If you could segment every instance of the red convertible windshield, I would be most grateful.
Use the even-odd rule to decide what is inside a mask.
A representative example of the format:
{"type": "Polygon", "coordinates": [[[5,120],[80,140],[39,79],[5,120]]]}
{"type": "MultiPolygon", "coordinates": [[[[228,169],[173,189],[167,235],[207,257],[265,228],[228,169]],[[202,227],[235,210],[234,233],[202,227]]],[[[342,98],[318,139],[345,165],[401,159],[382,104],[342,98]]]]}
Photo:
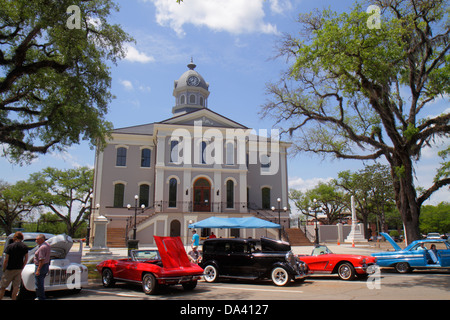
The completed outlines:
{"type": "Polygon", "coordinates": [[[162,258],[160,258],[158,250],[134,250],[136,251],[132,251],[133,260],[136,261],[159,260],[162,258]]]}
{"type": "Polygon", "coordinates": [[[323,254],[332,254],[331,250],[326,246],[320,245],[314,248],[312,252],[312,256],[322,255],[323,254]]]}

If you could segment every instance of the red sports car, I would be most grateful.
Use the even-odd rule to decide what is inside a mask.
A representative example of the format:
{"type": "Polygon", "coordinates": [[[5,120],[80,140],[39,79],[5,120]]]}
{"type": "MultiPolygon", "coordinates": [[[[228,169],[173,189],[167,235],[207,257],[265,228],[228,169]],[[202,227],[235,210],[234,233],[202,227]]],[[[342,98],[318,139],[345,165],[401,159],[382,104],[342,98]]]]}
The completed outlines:
{"type": "Polygon", "coordinates": [[[335,254],[330,251],[329,248],[323,245],[319,245],[314,248],[311,255],[299,255],[298,258],[308,265],[310,274],[316,274],[320,273],[327,274],[338,274],[339,278],[343,280],[352,280],[357,276],[364,277],[373,272],[374,270],[371,266],[376,265],[376,258],[369,256],[345,254],[335,254]]]}
{"type": "Polygon", "coordinates": [[[195,288],[197,284],[197,280],[203,276],[203,269],[196,264],[190,262],[180,238],[178,237],[162,237],[154,236],[158,250],[137,250],[131,251],[131,257],[126,259],[111,260],[105,260],[96,266],[97,270],[102,274],[102,283],[104,287],[110,287],[114,285],[116,281],[122,281],[138,283],[142,285],[143,291],[147,294],[153,294],[157,292],[158,286],[163,285],[182,284],[185,290],[191,290],[195,288]]]}

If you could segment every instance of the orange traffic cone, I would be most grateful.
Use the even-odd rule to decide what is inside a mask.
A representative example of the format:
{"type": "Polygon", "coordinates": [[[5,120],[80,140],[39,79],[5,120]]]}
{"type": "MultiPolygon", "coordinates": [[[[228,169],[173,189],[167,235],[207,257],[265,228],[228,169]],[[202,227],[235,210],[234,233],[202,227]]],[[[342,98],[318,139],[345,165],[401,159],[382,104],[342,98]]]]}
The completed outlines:
{"type": "Polygon", "coordinates": [[[352,247],[355,247],[355,244],[353,239],[352,242],[352,247]]]}
{"type": "Polygon", "coordinates": [[[337,244],[339,247],[340,243],[339,238],[337,241],[337,244]]]}

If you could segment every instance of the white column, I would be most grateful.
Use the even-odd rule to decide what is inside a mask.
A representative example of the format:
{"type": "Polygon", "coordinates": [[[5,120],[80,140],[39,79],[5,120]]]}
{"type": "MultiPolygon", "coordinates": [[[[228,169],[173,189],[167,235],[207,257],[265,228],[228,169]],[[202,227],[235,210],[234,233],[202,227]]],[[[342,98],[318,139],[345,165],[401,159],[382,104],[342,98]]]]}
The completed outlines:
{"type": "Polygon", "coordinates": [[[166,138],[165,134],[157,137],[157,141],[155,173],[155,187],[154,185],[155,191],[155,212],[161,212],[164,198],[164,191],[165,187],[164,178],[165,156],[166,138]]]}
{"type": "MultiPolygon", "coordinates": [[[[241,213],[246,213],[247,211],[247,204],[246,206],[247,200],[247,172],[241,172],[239,176],[239,183],[238,181],[239,187],[239,203],[240,209],[239,209],[241,213]]],[[[246,165],[242,165],[240,166],[244,166],[246,165]]]]}

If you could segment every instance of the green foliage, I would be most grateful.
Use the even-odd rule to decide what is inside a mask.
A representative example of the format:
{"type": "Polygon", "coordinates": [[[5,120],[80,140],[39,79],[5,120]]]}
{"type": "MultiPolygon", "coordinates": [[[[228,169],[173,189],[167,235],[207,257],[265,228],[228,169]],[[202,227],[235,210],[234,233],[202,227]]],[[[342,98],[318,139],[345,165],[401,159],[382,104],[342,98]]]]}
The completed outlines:
{"type": "MultiPolygon", "coordinates": [[[[60,219],[56,214],[49,212],[40,215],[35,222],[29,222],[24,224],[25,232],[37,232],[57,234],[68,234],[67,226],[65,222],[60,219]]],[[[86,236],[86,231],[87,225],[86,221],[83,221],[82,224],[73,235],[74,238],[82,238],[86,236]]]]}
{"type": "Polygon", "coordinates": [[[332,224],[340,219],[346,204],[343,193],[336,186],[332,181],[327,183],[319,183],[316,187],[303,192],[293,189],[289,190],[289,197],[294,203],[297,209],[305,216],[314,217],[316,212],[321,215],[326,215],[326,219],[322,218],[321,221],[326,224],[332,224]]]}
{"type": "Polygon", "coordinates": [[[25,230],[31,232],[39,232],[57,234],[63,234],[63,233],[67,234],[67,228],[65,224],[57,215],[50,212],[46,212],[48,213],[41,214],[38,218],[39,221],[35,223],[30,223],[25,225],[25,230]]]}
{"type": "Polygon", "coordinates": [[[279,56],[284,56],[290,65],[280,82],[267,85],[268,93],[273,97],[263,108],[263,115],[276,117],[282,133],[287,133],[293,138],[295,152],[308,152],[344,159],[373,160],[384,158],[390,166],[397,205],[405,225],[408,242],[419,237],[418,220],[421,206],[437,189],[450,184],[450,178],[437,178],[432,186],[417,197],[414,183],[414,162],[420,159],[422,149],[438,137],[450,137],[450,113],[444,113],[432,118],[424,118],[423,111],[432,107],[429,103],[439,97],[450,93],[449,0],[420,1],[416,0],[404,0],[392,1],[374,0],[370,3],[381,8],[382,22],[379,28],[370,28],[367,23],[373,13],[366,13],[367,7],[356,3],[351,10],[340,14],[327,10],[300,15],[301,30],[298,34],[285,35],[280,43],[279,56]]]}
{"type": "Polygon", "coordinates": [[[82,167],[64,170],[48,167],[40,172],[31,174],[28,183],[34,188],[33,197],[39,202],[41,206],[49,208],[66,226],[66,233],[73,237],[83,222],[83,216],[89,208],[90,195],[92,194],[91,188],[93,181],[93,170],[87,167],[82,167]]]}
{"type": "Polygon", "coordinates": [[[44,153],[52,149],[59,150],[85,139],[93,145],[103,146],[108,132],[113,126],[104,119],[113,96],[110,92],[111,79],[109,62],[114,63],[125,55],[123,44],[132,40],[118,25],[107,23],[110,12],[119,8],[112,0],[67,0],[53,1],[31,0],[0,0],[0,38],[2,44],[0,48],[0,142],[6,145],[5,152],[12,160],[20,162],[28,161],[39,153],[44,153]],[[68,22],[74,13],[67,12],[68,7],[74,5],[80,9],[80,28],[68,28],[68,22]]]}
{"type": "Polygon", "coordinates": [[[30,213],[32,209],[38,205],[37,201],[33,196],[33,189],[26,181],[19,181],[15,184],[11,185],[0,180],[0,226],[6,234],[10,234],[14,225],[15,224],[30,213]]]}
{"type": "Polygon", "coordinates": [[[450,232],[450,203],[446,202],[443,202],[436,206],[426,205],[422,207],[420,218],[420,231],[425,234],[432,232],[438,232],[442,234],[445,233],[450,232]]]}
{"type": "Polygon", "coordinates": [[[388,234],[392,237],[397,237],[401,234],[396,230],[393,230],[388,234]]]}
{"type": "Polygon", "coordinates": [[[450,154],[450,147],[448,147],[448,148],[439,152],[438,155],[442,158],[443,162],[440,163],[441,167],[439,168],[438,168],[436,176],[435,175],[434,181],[437,182],[441,179],[450,177],[450,161],[445,161],[449,158],[450,154]]]}

